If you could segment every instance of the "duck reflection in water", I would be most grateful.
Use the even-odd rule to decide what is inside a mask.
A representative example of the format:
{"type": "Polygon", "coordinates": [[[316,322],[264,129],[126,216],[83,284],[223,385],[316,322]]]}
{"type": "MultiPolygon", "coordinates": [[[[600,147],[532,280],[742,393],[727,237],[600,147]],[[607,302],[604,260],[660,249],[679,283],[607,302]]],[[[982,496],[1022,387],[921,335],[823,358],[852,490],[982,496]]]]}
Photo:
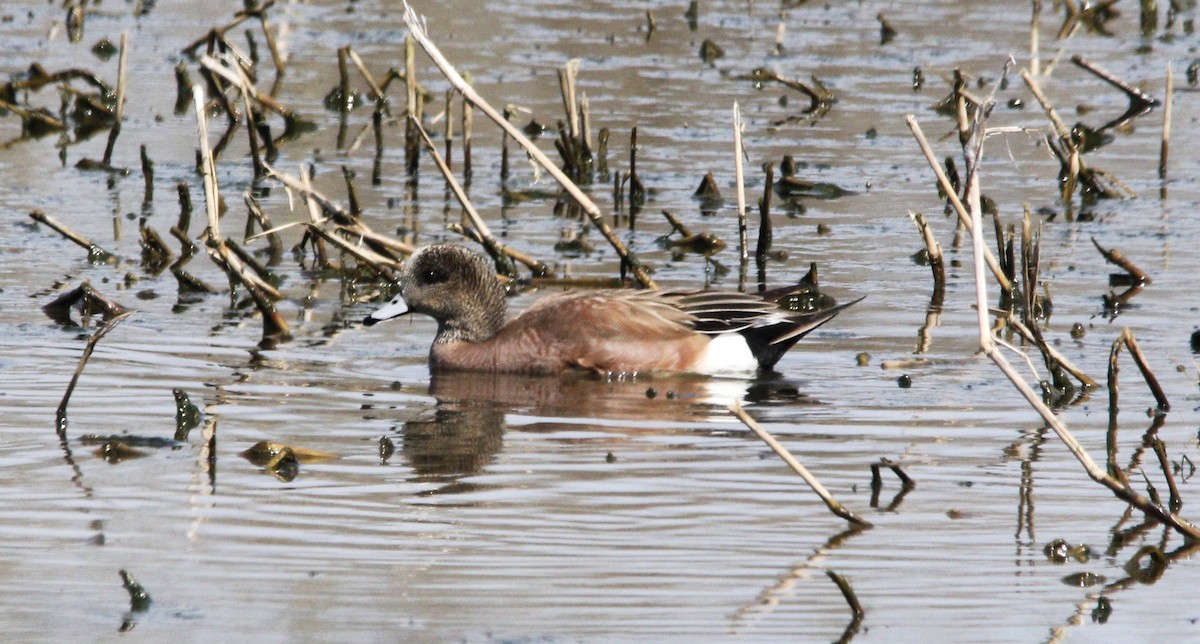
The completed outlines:
{"type": "Polygon", "coordinates": [[[575,373],[551,376],[529,376],[468,372],[433,373],[428,393],[438,401],[431,417],[407,421],[401,429],[401,457],[414,471],[414,481],[441,485],[427,494],[457,493],[477,490],[478,486],[460,481],[487,468],[502,449],[507,416],[511,413],[542,420],[520,424],[522,431],[559,431],[565,426],[555,418],[594,418],[594,426],[604,427],[609,420],[622,423],[611,430],[624,435],[684,433],[693,435],[707,430],[697,428],[696,422],[729,421],[725,406],[733,399],[755,402],[778,400],[805,403],[793,383],[778,377],[763,376],[753,379],[725,379],[683,375],[632,379],[601,379],[589,374],[575,373]]]}

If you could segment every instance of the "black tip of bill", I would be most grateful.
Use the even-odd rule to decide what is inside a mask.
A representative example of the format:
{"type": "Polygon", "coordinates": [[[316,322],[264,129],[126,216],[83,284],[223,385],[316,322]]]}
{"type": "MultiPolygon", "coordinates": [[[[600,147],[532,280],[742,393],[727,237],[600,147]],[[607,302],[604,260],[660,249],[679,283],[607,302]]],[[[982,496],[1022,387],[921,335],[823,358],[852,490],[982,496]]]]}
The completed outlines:
{"type": "Polygon", "coordinates": [[[363,321],[363,325],[368,327],[380,322],[409,313],[409,309],[406,303],[401,296],[397,295],[391,301],[365,317],[363,321]]]}

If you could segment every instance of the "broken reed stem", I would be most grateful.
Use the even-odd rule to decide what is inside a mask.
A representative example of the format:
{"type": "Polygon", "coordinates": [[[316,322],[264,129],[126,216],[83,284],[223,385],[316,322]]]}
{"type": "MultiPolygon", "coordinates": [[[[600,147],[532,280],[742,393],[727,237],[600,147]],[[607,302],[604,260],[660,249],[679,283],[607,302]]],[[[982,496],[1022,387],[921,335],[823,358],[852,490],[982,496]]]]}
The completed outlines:
{"type": "Polygon", "coordinates": [[[579,114],[576,93],[576,81],[581,61],[577,57],[570,60],[557,71],[564,108],[566,114],[569,134],[572,140],[578,140],[580,135],[580,127],[579,114]]]}
{"type": "Polygon", "coordinates": [[[1075,54],[1070,59],[1073,64],[1090,72],[1119,90],[1128,97],[1132,105],[1146,107],[1157,105],[1158,101],[1141,90],[1125,82],[1107,70],[1086,59],[1081,54],[1075,54]]]}
{"type": "Polygon", "coordinates": [[[986,247],[982,234],[979,171],[985,135],[983,122],[994,103],[990,100],[977,108],[968,141],[963,147],[966,162],[967,202],[973,225],[972,234],[973,260],[980,347],[1060,439],[1086,471],[1089,477],[1112,491],[1116,497],[1134,506],[1147,515],[1173,528],[1191,541],[1200,541],[1200,529],[1167,509],[1136,492],[1128,485],[1098,466],[1070,432],[1066,426],[1043,401],[1040,396],[1017,372],[999,350],[988,323],[987,289],[983,258],[986,247]]]}
{"type": "Polygon", "coordinates": [[[94,333],[88,339],[82,355],[65,391],[62,399],[56,411],[56,427],[61,439],[65,439],[65,434],[67,427],[67,409],[70,398],[85,367],[99,341],[110,331],[137,311],[127,311],[108,320],[94,333]]]}
{"type": "Polygon", "coordinates": [[[848,510],[832,497],[825,487],[800,463],[792,456],[790,452],[756,422],[741,406],[739,402],[735,400],[729,407],[730,411],[760,438],[796,472],[822,500],[832,513],[859,527],[872,527],[871,523],[859,517],[848,510]]]}
{"type": "Polygon", "coordinates": [[[237,85],[242,96],[247,127],[248,143],[250,150],[255,179],[261,178],[265,173],[259,149],[258,131],[255,121],[255,114],[251,102],[251,93],[249,88],[252,84],[240,65],[234,67],[238,77],[237,85]]]}
{"type": "Polygon", "coordinates": [[[483,111],[486,116],[503,129],[519,144],[572,196],[596,227],[612,246],[642,288],[658,288],[636,257],[629,251],[604,220],[603,214],[595,203],[572,181],[560,170],[556,164],[535,145],[518,129],[511,124],[474,90],[453,67],[427,35],[423,21],[406,1],[404,20],[412,35],[451,84],[462,93],[464,100],[483,111]]]}
{"type": "Polygon", "coordinates": [[[485,222],[476,210],[470,200],[437,150],[435,145],[425,130],[411,114],[409,118],[411,124],[421,136],[427,150],[444,177],[449,186],[462,207],[471,225],[479,234],[483,245],[496,264],[499,273],[514,278],[518,275],[516,269],[508,255],[503,251],[503,247],[495,238],[485,222]]]}
{"type": "Polygon", "coordinates": [[[1045,96],[1042,91],[1039,85],[1029,72],[1028,70],[1022,69],[1019,74],[1042,107],[1054,127],[1056,133],[1060,140],[1070,140],[1070,131],[1053,106],[1045,96]]]}
{"type": "MultiPolygon", "coordinates": [[[[972,230],[973,225],[969,214],[935,156],[914,116],[910,114],[906,116],[906,121],[925,157],[936,177],[939,185],[945,193],[963,225],[968,231],[972,230]]],[[[988,248],[984,248],[984,258],[993,275],[1004,291],[1011,293],[1014,287],[988,248]]]]}
{"type": "Polygon", "coordinates": [[[934,285],[933,295],[931,299],[940,305],[944,299],[945,283],[945,277],[944,260],[940,246],[934,237],[930,227],[921,213],[910,212],[909,215],[916,225],[924,240],[929,263],[933,275],[934,285]]]}
{"type": "Polygon", "coordinates": [[[1096,248],[1104,257],[1109,262],[1119,267],[1128,273],[1131,279],[1137,284],[1150,284],[1152,280],[1150,276],[1133,264],[1131,260],[1122,253],[1117,248],[1106,249],[1101,246],[1093,236],[1091,240],[1096,248]]]}
{"type": "MultiPolygon", "coordinates": [[[[209,55],[205,55],[200,58],[201,67],[206,71],[242,88],[252,98],[264,108],[275,113],[289,122],[297,118],[295,114],[266,93],[259,92],[255,86],[247,80],[244,83],[245,73],[236,59],[232,59],[229,65],[222,64],[221,59],[209,55]]],[[[225,103],[224,108],[231,119],[237,114],[222,93],[217,97],[225,103]]]]}
{"type": "Polygon", "coordinates": [[[347,51],[349,47],[342,47],[337,50],[337,57],[339,77],[340,104],[338,108],[339,113],[344,114],[349,112],[353,103],[352,92],[350,85],[347,51]]]}
{"type": "Polygon", "coordinates": [[[1114,353],[1118,350],[1119,344],[1124,344],[1129,350],[1130,354],[1141,373],[1157,402],[1157,409],[1162,412],[1170,411],[1170,404],[1165,394],[1146,361],[1145,357],[1132,333],[1128,327],[1124,327],[1121,334],[1114,343],[1114,353]]]}
{"type": "Polygon", "coordinates": [[[837,586],[846,600],[856,620],[860,620],[864,616],[865,612],[849,582],[845,577],[831,570],[826,570],[827,575],[837,586]]]}
{"type": "Polygon", "coordinates": [[[453,89],[447,89],[445,93],[445,105],[444,109],[445,121],[443,136],[445,147],[445,152],[444,156],[447,167],[452,169],[452,156],[454,140],[454,121],[452,114],[454,91],[453,89]]]}
{"type": "Polygon", "coordinates": [[[773,231],[770,216],[770,211],[773,191],[774,175],[774,166],[772,162],[766,162],[763,167],[765,175],[763,195],[760,204],[760,221],[755,256],[760,272],[764,267],[773,242],[773,231]]]}
{"type": "Polygon", "coordinates": [[[85,249],[89,252],[89,258],[94,258],[101,261],[108,262],[115,261],[115,256],[101,248],[90,240],[40,210],[35,210],[30,213],[31,219],[48,226],[64,237],[85,249]]]}
{"type": "Polygon", "coordinates": [[[1039,47],[1040,31],[1039,22],[1041,10],[1041,0],[1032,0],[1032,12],[1030,32],[1030,59],[1029,68],[1033,76],[1040,75],[1040,56],[1039,47]]]}
{"type": "Polygon", "coordinates": [[[116,140],[120,133],[123,116],[123,111],[125,88],[127,52],[127,40],[128,32],[121,32],[118,62],[118,77],[116,91],[116,102],[114,118],[114,124],[110,131],[103,159],[103,166],[111,166],[111,160],[116,140]]]}
{"type": "MultiPolygon", "coordinates": [[[[1081,173],[1085,171],[1085,165],[1078,147],[1072,139],[1069,129],[1059,116],[1052,103],[1046,98],[1037,82],[1030,74],[1028,70],[1022,69],[1020,75],[1041,106],[1054,127],[1061,150],[1061,155],[1056,153],[1067,175],[1067,179],[1062,183],[1061,198],[1064,204],[1069,206],[1073,195],[1078,185],[1081,173]]],[[[1048,141],[1052,140],[1047,136],[1048,141]]]]}
{"type": "MultiPolygon", "coordinates": [[[[554,279],[551,269],[542,262],[527,254],[507,246],[501,245],[500,250],[506,254],[510,259],[524,265],[531,270],[533,279],[554,279]]],[[[452,223],[447,226],[448,230],[472,240],[482,245],[484,244],[483,238],[476,229],[456,223],[452,223]]]]}
{"type": "Polygon", "coordinates": [[[464,99],[461,114],[462,145],[463,159],[463,175],[465,179],[469,180],[472,175],[472,163],[471,158],[473,119],[473,108],[469,101],[464,99]]]}
{"type": "Polygon", "coordinates": [[[1173,87],[1173,74],[1170,63],[1168,62],[1166,77],[1166,83],[1164,103],[1164,110],[1161,141],[1160,157],[1158,171],[1159,178],[1166,180],[1167,174],[1169,141],[1170,137],[1173,87]]]}
{"type": "Polygon", "coordinates": [[[208,126],[204,108],[206,103],[205,91],[203,85],[197,84],[193,89],[193,99],[198,121],[198,136],[201,155],[200,167],[205,193],[205,202],[208,224],[208,241],[206,247],[210,255],[227,273],[232,285],[236,282],[242,284],[253,299],[263,318],[263,337],[290,337],[290,327],[278,313],[267,298],[282,299],[282,294],[275,287],[248,270],[244,262],[230,251],[219,230],[218,193],[213,155],[208,139],[208,126]]]}
{"type": "Polygon", "coordinates": [[[348,237],[360,239],[368,244],[377,252],[384,254],[394,252],[403,255],[410,255],[416,250],[413,245],[392,238],[369,229],[360,223],[356,225],[340,225],[336,228],[348,237]]]}
{"type": "MultiPolygon", "coordinates": [[[[268,241],[270,252],[270,263],[275,263],[283,252],[282,242],[277,233],[272,231],[273,226],[257,200],[249,191],[243,195],[250,217],[247,222],[253,221],[257,223],[261,231],[268,241]]],[[[243,242],[249,243],[250,239],[249,235],[243,242]]]]}
{"type": "Polygon", "coordinates": [[[1031,330],[1015,317],[1009,316],[1007,320],[1009,326],[1015,330],[1028,342],[1037,345],[1039,349],[1048,354],[1064,370],[1075,378],[1086,388],[1096,388],[1099,384],[1063,355],[1050,344],[1044,341],[1040,342],[1031,330]]]}
{"type": "MultiPolygon", "coordinates": [[[[352,213],[331,201],[328,197],[297,179],[280,171],[268,164],[264,164],[268,176],[279,181],[288,189],[297,191],[308,200],[316,202],[320,208],[320,212],[329,213],[337,224],[351,224],[357,221],[352,213]]],[[[318,214],[315,219],[322,219],[318,214]]]]}
{"type": "MultiPolygon", "coordinates": [[[[415,78],[415,48],[413,36],[409,35],[405,39],[404,45],[405,63],[406,113],[411,117],[417,117],[417,90],[415,78]]],[[[411,177],[415,175],[418,167],[419,154],[416,139],[416,134],[412,127],[412,120],[406,120],[405,152],[406,162],[406,173],[411,177]]]]}
{"type": "Polygon", "coordinates": [[[377,253],[368,248],[355,245],[337,235],[332,234],[319,225],[309,223],[308,227],[311,232],[356,258],[361,263],[367,266],[385,279],[394,281],[397,277],[396,272],[402,269],[401,263],[383,255],[377,253]]]}
{"type": "Polygon", "coordinates": [[[193,87],[194,105],[197,113],[199,141],[201,156],[200,162],[205,198],[205,206],[209,232],[216,240],[220,238],[219,226],[218,197],[215,174],[215,164],[208,138],[208,129],[205,111],[206,100],[204,89],[199,84],[193,87]]]}
{"type": "Polygon", "coordinates": [[[377,109],[381,109],[390,116],[390,111],[387,104],[386,97],[377,81],[367,68],[359,55],[349,45],[344,48],[349,59],[355,66],[370,89],[377,104],[377,109]]]}
{"type": "Polygon", "coordinates": [[[146,146],[144,144],[140,146],[140,155],[144,184],[143,204],[150,204],[153,200],[154,170],[153,163],[148,154],[146,146]]]}
{"type": "Polygon", "coordinates": [[[744,268],[748,260],[748,233],[744,179],[742,133],[744,128],[738,103],[735,101],[733,107],[734,145],[735,161],[735,174],[739,239],[739,246],[740,260],[744,268]]]}

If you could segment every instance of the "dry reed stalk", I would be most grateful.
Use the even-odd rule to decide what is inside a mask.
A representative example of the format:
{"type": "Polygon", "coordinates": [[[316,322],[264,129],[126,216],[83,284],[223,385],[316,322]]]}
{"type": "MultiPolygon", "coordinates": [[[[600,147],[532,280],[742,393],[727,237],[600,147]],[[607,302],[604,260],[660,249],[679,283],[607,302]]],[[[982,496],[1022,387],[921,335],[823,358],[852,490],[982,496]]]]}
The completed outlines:
{"type": "Polygon", "coordinates": [[[576,94],[576,81],[581,62],[578,58],[570,60],[562,67],[557,70],[561,93],[571,140],[578,141],[580,136],[580,129],[579,111],[576,94]]]}
{"type": "Polygon", "coordinates": [[[153,202],[154,182],[154,169],[153,162],[150,158],[146,147],[144,144],[140,146],[140,155],[143,178],[144,189],[143,200],[144,205],[153,202]]]}
{"type": "Polygon", "coordinates": [[[744,128],[739,105],[735,100],[733,107],[733,126],[735,174],[739,239],[739,257],[744,271],[749,256],[748,251],[748,233],[743,161],[744,150],[742,143],[742,136],[744,128]]]}
{"type": "Polygon", "coordinates": [[[1158,174],[1161,179],[1165,180],[1167,176],[1168,154],[1170,136],[1171,122],[1173,86],[1173,74],[1170,63],[1168,63],[1166,75],[1163,122],[1162,127],[1160,156],[1158,170],[1158,174]]]}
{"type": "MultiPolygon", "coordinates": [[[[419,119],[417,100],[417,90],[415,76],[415,43],[413,37],[410,35],[405,37],[404,46],[406,105],[407,116],[419,119]]],[[[419,161],[419,148],[415,131],[412,127],[413,119],[409,118],[406,122],[405,149],[406,173],[411,177],[415,176],[419,161]]]]}
{"type": "Polygon", "coordinates": [[[64,121],[43,112],[36,110],[30,110],[4,100],[0,100],[0,110],[11,111],[26,122],[31,121],[36,121],[42,125],[45,129],[57,131],[63,131],[67,129],[67,125],[64,121]]]}
{"type": "Polygon", "coordinates": [[[472,156],[471,152],[472,148],[473,122],[473,107],[469,101],[464,100],[461,113],[462,146],[463,158],[463,171],[464,179],[469,180],[472,175],[472,156]]]}
{"type": "Polygon", "coordinates": [[[590,168],[593,157],[591,142],[592,139],[590,117],[590,104],[586,92],[579,97],[579,117],[581,130],[579,136],[584,158],[590,168]]]}
{"type": "Polygon", "coordinates": [[[1138,267],[1127,257],[1116,248],[1106,249],[1100,245],[1094,237],[1090,238],[1094,245],[1107,261],[1119,267],[1127,273],[1135,284],[1150,284],[1152,280],[1150,276],[1138,267]]]}
{"type": "Polygon", "coordinates": [[[972,234],[973,262],[980,347],[1054,432],[1083,467],[1090,478],[1110,489],[1116,497],[1136,507],[1145,514],[1173,528],[1190,540],[1200,540],[1200,529],[1152,500],[1136,492],[1126,483],[1108,473],[1096,463],[1069,431],[1067,427],[1042,400],[1040,396],[1017,372],[999,350],[988,323],[987,293],[986,276],[983,256],[985,245],[982,233],[979,170],[985,136],[984,121],[995,103],[990,99],[976,111],[968,141],[964,146],[964,156],[966,161],[967,203],[973,225],[972,234]]]}
{"type": "Polygon", "coordinates": [[[788,465],[798,474],[821,499],[833,514],[859,527],[871,527],[871,523],[859,517],[848,510],[838,502],[818,480],[781,444],[744,411],[739,402],[735,401],[729,407],[730,411],[770,447],[788,465]]]}
{"type": "Polygon", "coordinates": [[[770,162],[766,162],[763,167],[765,175],[763,196],[760,201],[760,221],[755,256],[758,267],[761,273],[765,268],[765,264],[773,242],[773,231],[770,216],[770,211],[773,192],[774,176],[774,165],[770,162]]]}
{"type": "MultiPolygon", "coordinates": [[[[499,249],[512,260],[522,264],[531,270],[533,277],[538,278],[553,278],[553,272],[546,264],[527,254],[502,244],[499,249]]],[[[452,223],[447,226],[448,230],[468,238],[477,243],[483,245],[483,238],[475,228],[467,227],[457,223],[452,223]]]]}
{"type": "Polygon", "coordinates": [[[120,39],[118,62],[118,74],[116,90],[116,101],[114,119],[114,124],[110,130],[108,139],[103,159],[103,166],[111,166],[112,155],[116,140],[120,133],[123,116],[126,72],[128,32],[122,32],[120,39]]]}
{"type": "Polygon", "coordinates": [[[445,121],[443,136],[445,147],[445,151],[444,155],[446,166],[452,169],[452,155],[454,140],[454,121],[452,114],[454,91],[453,89],[447,89],[445,93],[445,105],[444,109],[445,121]]]}
{"type": "MultiPolygon", "coordinates": [[[[203,71],[208,72],[229,82],[240,88],[264,108],[276,113],[290,123],[295,121],[297,117],[292,111],[285,107],[268,94],[258,91],[256,87],[245,78],[245,71],[237,64],[233,64],[230,59],[205,55],[200,58],[200,63],[203,71]]],[[[231,118],[236,118],[236,111],[223,94],[219,94],[218,99],[224,102],[227,112],[231,118]]]]}
{"type": "Polygon", "coordinates": [[[103,249],[85,237],[40,210],[35,210],[30,213],[30,218],[37,222],[45,224],[67,239],[87,250],[89,254],[89,260],[94,262],[110,264],[117,262],[117,256],[103,249]]]}
{"type": "Polygon", "coordinates": [[[1014,329],[1027,341],[1034,344],[1067,372],[1078,380],[1084,387],[1095,388],[1099,386],[1097,382],[1089,376],[1051,345],[1038,337],[1026,326],[1015,318],[1010,316],[1006,320],[1010,328],[1014,329]]]}
{"type": "Polygon", "coordinates": [[[1126,347],[1146,382],[1157,402],[1157,410],[1164,413],[1170,410],[1170,404],[1165,394],[1153,373],[1150,369],[1145,357],[1132,333],[1128,327],[1124,327],[1121,334],[1114,342],[1112,352],[1114,361],[1121,345],[1126,347]]]}
{"type": "Polygon", "coordinates": [[[200,46],[210,43],[213,38],[224,40],[224,34],[228,31],[235,28],[249,19],[263,16],[267,10],[274,5],[274,0],[269,0],[262,5],[250,10],[244,10],[236,12],[232,21],[220,27],[214,28],[202,36],[180,50],[183,54],[191,56],[200,46]]]}
{"type": "Polygon", "coordinates": [[[412,125],[421,136],[427,150],[444,177],[447,184],[463,208],[467,219],[478,234],[484,247],[495,263],[498,273],[513,278],[517,277],[517,271],[508,255],[504,253],[502,244],[497,241],[484,220],[479,214],[445,162],[425,130],[410,114],[409,119],[412,125]]]}
{"type": "Polygon", "coordinates": [[[359,218],[363,212],[353,180],[354,174],[346,165],[341,166],[344,181],[346,185],[347,197],[349,204],[349,210],[352,216],[359,218]]]}
{"type": "MultiPolygon", "coordinates": [[[[325,246],[324,238],[320,235],[307,232],[300,244],[301,248],[307,240],[311,245],[318,265],[327,270],[340,270],[341,266],[331,261],[328,256],[325,246]]],[[[310,224],[316,226],[323,224],[326,220],[319,205],[312,199],[305,199],[305,206],[309,215],[310,224]]],[[[313,191],[311,183],[311,167],[301,166],[299,180],[304,190],[313,191]]],[[[351,222],[358,220],[351,215],[351,222]]]]}
{"type": "MultiPolygon", "coordinates": [[[[298,192],[308,201],[315,202],[320,208],[319,212],[328,213],[337,224],[351,224],[356,222],[357,218],[348,210],[338,205],[321,193],[299,179],[278,170],[267,163],[266,168],[268,176],[281,182],[286,189],[298,192]]],[[[319,223],[324,219],[319,214],[314,215],[309,211],[314,223],[319,223]]]]}
{"type": "MultiPolygon", "coordinates": [[[[925,157],[936,177],[939,185],[945,193],[965,229],[971,231],[973,225],[969,214],[935,156],[914,116],[910,114],[906,116],[906,121],[925,157]]],[[[1011,293],[1014,287],[989,249],[984,248],[984,258],[989,268],[1003,290],[1011,293]]]]}
{"type": "Polygon", "coordinates": [[[61,440],[65,440],[66,431],[68,422],[67,417],[67,409],[70,398],[85,367],[99,341],[114,328],[137,311],[126,311],[108,320],[89,337],[79,362],[68,384],[56,412],[56,428],[61,440]]]}
{"type": "Polygon", "coordinates": [[[603,214],[595,203],[572,181],[535,145],[518,129],[513,126],[472,88],[453,67],[428,36],[423,21],[406,1],[404,20],[412,35],[447,79],[463,96],[466,102],[478,108],[528,152],[575,200],[621,258],[624,266],[630,270],[642,288],[656,288],[657,286],[635,256],[629,251],[604,220],[603,214]]]}
{"type": "Polygon", "coordinates": [[[208,223],[206,248],[214,261],[226,271],[232,286],[236,283],[241,283],[254,301],[263,318],[263,338],[290,338],[290,327],[271,303],[271,299],[282,299],[282,294],[273,286],[246,268],[246,264],[235,254],[231,252],[220,232],[218,206],[219,195],[216,180],[216,168],[208,138],[207,120],[204,109],[206,103],[204,88],[198,85],[193,88],[193,96],[198,122],[198,136],[201,158],[200,169],[204,186],[206,211],[208,223]]]}
{"type": "Polygon", "coordinates": [[[1063,185],[1061,196],[1064,203],[1069,205],[1081,175],[1086,169],[1082,156],[1071,137],[1070,130],[1062,120],[1052,104],[1041,90],[1040,86],[1027,70],[1021,69],[1020,75],[1043,109],[1055,130],[1064,158],[1059,157],[1067,174],[1067,179],[1063,185]]]}
{"type": "Polygon", "coordinates": [[[310,223],[307,228],[314,234],[356,258],[361,264],[365,265],[380,276],[394,282],[397,278],[397,273],[402,267],[401,263],[389,257],[376,253],[368,248],[354,245],[337,235],[333,235],[322,226],[310,223]]]}
{"type": "Polygon", "coordinates": [[[349,238],[357,238],[368,244],[375,252],[389,257],[394,253],[402,255],[410,255],[415,251],[415,247],[407,243],[376,232],[359,223],[354,225],[338,225],[337,230],[343,235],[349,238]]]}
{"type": "Polygon", "coordinates": [[[345,47],[347,57],[355,66],[370,89],[377,104],[377,109],[381,109],[390,116],[390,110],[388,106],[385,94],[376,80],[367,68],[359,55],[349,46],[345,47]]]}
{"type": "Polygon", "coordinates": [[[934,237],[930,227],[921,213],[910,212],[909,215],[916,225],[924,241],[929,263],[933,276],[934,288],[931,300],[935,306],[940,306],[944,299],[945,283],[945,272],[943,255],[939,244],[934,237]]]}
{"type": "Polygon", "coordinates": [[[339,77],[339,91],[341,100],[337,110],[342,114],[348,113],[352,109],[353,103],[353,96],[350,84],[347,51],[349,47],[342,47],[337,50],[337,58],[339,77]]]}
{"type": "Polygon", "coordinates": [[[847,579],[841,575],[831,570],[826,570],[827,576],[836,584],[846,600],[856,620],[861,620],[865,613],[863,608],[847,579]]]}
{"type": "MultiPolygon", "coordinates": [[[[414,251],[414,246],[374,231],[350,212],[335,203],[308,183],[306,170],[301,169],[301,180],[282,172],[267,164],[266,169],[268,175],[282,183],[287,190],[297,192],[305,199],[309,213],[311,224],[321,226],[328,221],[325,215],[329,216],[342,236],[348,239],[357,239],[366,244],[373,253],[394,261],[396,254],[407,255],[414,251]]],[[[285,224],[257,235],[271,234],[298,224],[285,224]]]]}
{"type": "Polygon", "coordinates": [[[1090,72],[1119,90],[1126,95],[1130,102],[1130,111],[1144,110],[1159,104],[1158,100],[1150,96],[1143,91],[1122,80],[1107,70],[1089,61],[1079,54],[1075,54],[1070,59],[1073,64],[1090,72]]]}
{"type": "MultiPolygon", "coordinates": [[[[276,87],[284,75],[286,70],[284,61],[279,49],[274,35],[269,25],[266,10],[269,5],[273,3],[273,0],[261,7],[258,16],[259,20],[272,60],[276,73],[276,87]]],[[[270,94],[275,95],[274,90],[270,94]]]]}
{"type": "Polygon", "coordinates": [[[1040,74],[1039,42],[1040,34],[1039,22],[1041,10],[1041,0],[1032,0],[1032,12],[1030,32],[1030,59],[1029,68],[1032,75],[1036,77],[1040,74]]]}

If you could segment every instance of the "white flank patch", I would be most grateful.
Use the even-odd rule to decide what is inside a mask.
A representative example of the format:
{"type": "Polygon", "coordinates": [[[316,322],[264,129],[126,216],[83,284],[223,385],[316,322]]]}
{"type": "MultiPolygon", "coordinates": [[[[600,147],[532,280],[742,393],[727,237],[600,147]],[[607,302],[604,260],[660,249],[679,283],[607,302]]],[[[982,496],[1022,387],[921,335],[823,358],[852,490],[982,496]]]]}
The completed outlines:
{"type": "Polygon", "coordinates": [[[695,368],[696,372],[710,374],[736,372],[752,372],[758,370],[759,364],[743,337],[737,333],[724,333],[714,337],[709,344],[702,359],[698,363],[695,368]]]}

